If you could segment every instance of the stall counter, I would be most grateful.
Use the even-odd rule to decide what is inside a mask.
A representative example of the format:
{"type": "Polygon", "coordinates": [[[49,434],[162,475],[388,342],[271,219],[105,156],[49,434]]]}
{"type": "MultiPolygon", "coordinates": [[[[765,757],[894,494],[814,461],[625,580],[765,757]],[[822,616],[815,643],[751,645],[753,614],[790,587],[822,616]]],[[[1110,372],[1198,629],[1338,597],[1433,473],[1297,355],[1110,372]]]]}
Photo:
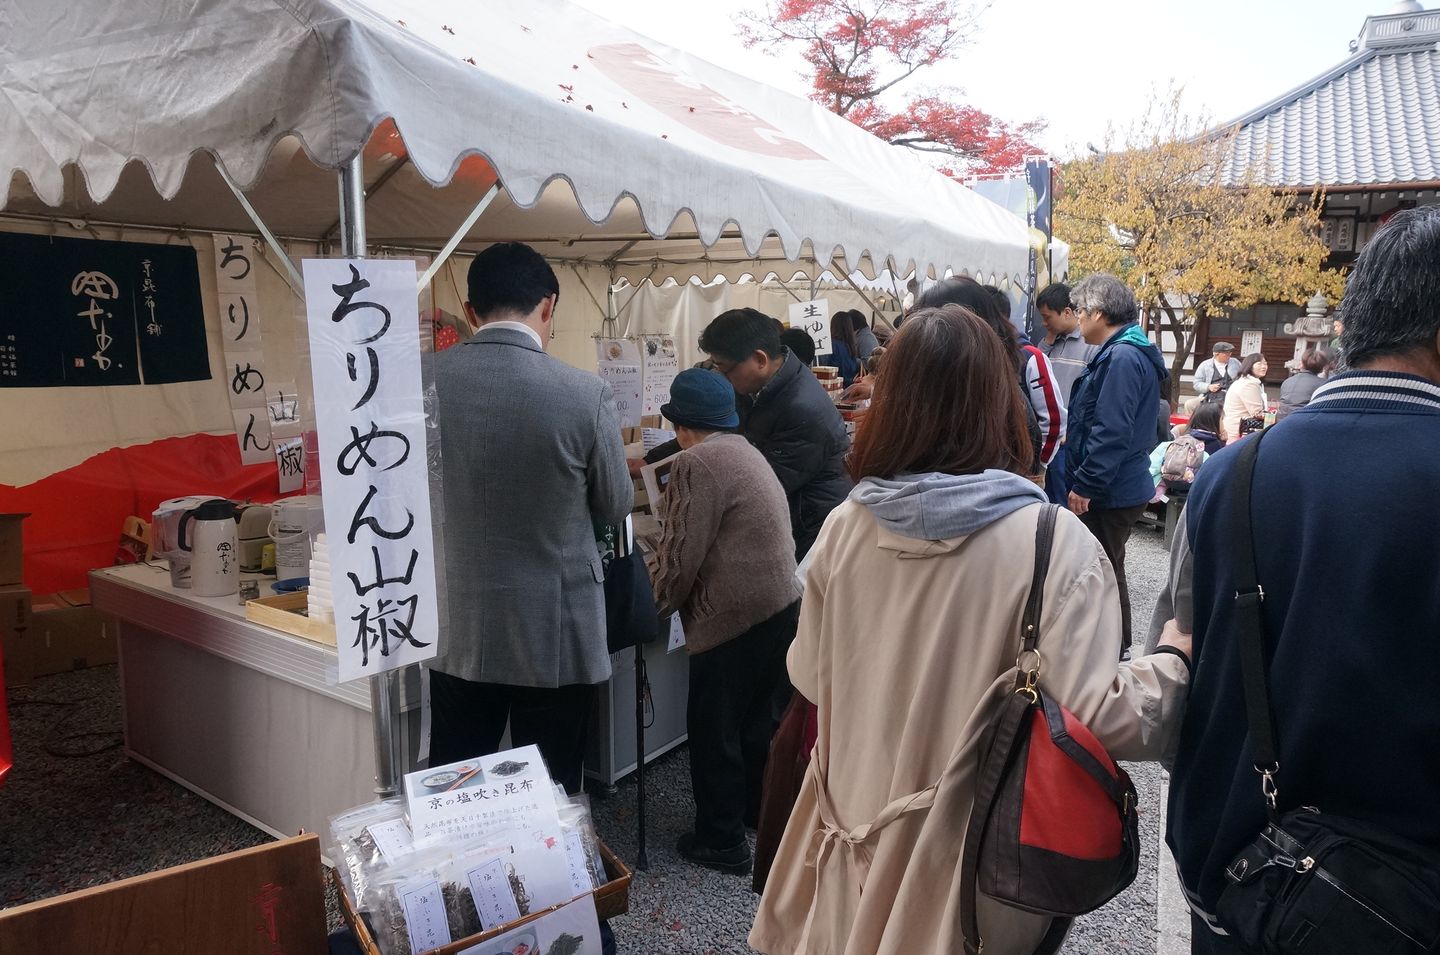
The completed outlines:
{"type": "MultiPolygon", "coordinates": [[[[237,597],[201,597],[171,586],[166,561],[152,562],[92,571],[91,592],[95,608],[116,618],[126,754],[279,838],[304,830],[324,833],[329,816],[373,799],[373,730],[367,682],[337,683],[336,649],[248,621],[237,597]]],[[[601,688],[595,732],[589,747],[588,775],[610,785],[635,768],[634,655],[629,650],[613,655],[615,677],[601,688]]],[[[688,663],[684,649],[671,653],[663,641],[645,647],[650,687],[646,741],[647,762],[684,742],[688,663]]],[[[401,690],[400,763],[405,773],[419,769],[421,727],[419,668],[407,668],[401,690]]]]}
{"type": "MultiPolygon", "coordinates": [[[[279,838],[302,831],[325,832],[328,816],[373,799],[373,731],[367,682],[336,684],[337,657],[335,649],[247,621],[236,596],[206,598],[172,586],[164,560],[94,571],[90,576],[93,606],[116,617],[126,754],[279,838]]],[[[407,772],[417,768],[420,716],[417,670],[410,668],[402,687],[401,764],[407,772]]]]}

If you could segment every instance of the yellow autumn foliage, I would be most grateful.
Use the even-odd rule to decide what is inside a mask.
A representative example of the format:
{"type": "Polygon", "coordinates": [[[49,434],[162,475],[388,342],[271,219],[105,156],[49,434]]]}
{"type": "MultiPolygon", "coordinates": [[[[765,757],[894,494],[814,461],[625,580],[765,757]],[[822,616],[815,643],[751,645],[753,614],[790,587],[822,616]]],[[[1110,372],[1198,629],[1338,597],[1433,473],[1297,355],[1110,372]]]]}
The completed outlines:
{"type": "Polygon", "coordinates": [[[1132,287],[1148,315],[1177,337],[1177,372],[1194,347],[1196,315],[1218,316],[1263,302],[1304,303],[1318,290],[1335,303],[1343,293],[1343,275],[1323,267],[1328,251],[1320,236],[1321,196],[1264,187],[1222,185],[1222,175],[1235,131],[1209,128],[1183,111],[1180,91],[1157,97],[1143,118],[1122,137],[1109,134],[1102,152],[1063,164],[1055,207],[1055,233],[1069,243],[1071,277],[1101,271],[1115,274],[1132,287]]]}

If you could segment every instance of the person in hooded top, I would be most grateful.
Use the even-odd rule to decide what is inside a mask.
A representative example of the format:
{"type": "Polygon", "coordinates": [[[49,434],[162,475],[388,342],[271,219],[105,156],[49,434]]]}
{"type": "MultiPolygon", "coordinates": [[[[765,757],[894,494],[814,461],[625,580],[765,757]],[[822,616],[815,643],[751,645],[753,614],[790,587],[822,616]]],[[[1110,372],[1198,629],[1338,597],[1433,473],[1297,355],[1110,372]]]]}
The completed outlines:
{"type": "Polygon", "coordinates": [[[1071,290],[1071,301],[1085,341],[1100,348],[1075,384],[1069,407],[1066,460],[1070,508],[1100,540],[1113,567],[1119,588],[1123,622],[1120,655],[1128,656],[1131,643],[1131,612],[1125,569],[1125,548],[1134,526],[1155,492],[1149,466],[1150,455],[1157,443],[1157,411],[1162,383],[1170,377],[1163,356],[1138,325],[1138,305],[1132,292],[1115,276],[1099,273],[1087,276],[1071,290]]]}
{"type": "Polygon", "coordinates": [[[858,310],[852,309],[849,313],[854,330],[857,349],[857,357],[863,366],[880,345],[877,337],[863,313],[858,310]]]}
{"type": "MultiPolygon", "coordinates": [[[[1016,686],[1021,620],[1034,565],[1036,528],[1046,494],[1025,476],[1032,453],[1012,358],[997,335],[969,309],[951,305],[914,312],[894,338],[849,462],[858,486],[827,520],[805,569],[799,628],[786,660],[794,688],[817,706],[818,734],[810,766],[768,879],[748,942],[764,955],[906,955],[965,951],[954,916],[968,818],[975,800],[977,747],[999,701],[1016,686]]],[[[1062,510],[1057,515],[1039,644],[1045,687],[1119,759],[1157,758],[1165,753],[1183,710],[1189,665],[1184,636],[1172,630],[1157,653],[1120,665],[1115,652],[1121,624],[1114,577],[1100,545],[1075,515],[1062,510]]],[[[1052,928],[1051,920],[980,897],[979,925],[987,955],[1031,953],[1052,928]]]]}

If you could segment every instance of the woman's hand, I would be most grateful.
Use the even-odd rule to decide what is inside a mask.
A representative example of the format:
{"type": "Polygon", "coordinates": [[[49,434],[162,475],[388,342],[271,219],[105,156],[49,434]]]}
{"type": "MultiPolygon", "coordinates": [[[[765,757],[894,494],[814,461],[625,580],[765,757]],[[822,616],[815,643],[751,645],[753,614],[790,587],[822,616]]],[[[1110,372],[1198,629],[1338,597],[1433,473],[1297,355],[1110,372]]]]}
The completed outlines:
{"type": "Polygon", "coordinates": [[[858,380],[842,393],[842,400],[847,402],[865,400],[872,397],[874,379],[872,375],[858,380]]]}

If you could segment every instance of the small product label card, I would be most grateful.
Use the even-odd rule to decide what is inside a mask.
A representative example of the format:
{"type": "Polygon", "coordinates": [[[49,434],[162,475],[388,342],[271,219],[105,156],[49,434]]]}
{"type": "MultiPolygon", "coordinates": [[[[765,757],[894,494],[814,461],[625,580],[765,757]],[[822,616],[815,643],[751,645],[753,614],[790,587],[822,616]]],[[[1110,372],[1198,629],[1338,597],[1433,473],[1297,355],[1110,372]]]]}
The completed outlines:
{"type": "Polygon", "coordinates": [[[422,952],[451,943],[451,939],[441,890],[438,882],[433,879],[420,879],[406,884],[398,890],[405,913],[407,931],[410,939],[412,952],[422,952]]]}
{"type": "Polygon", "coordinates": [[[402,818],[368,826],[368,830],[383,858],[388,862],[393,862],[413,850],[413,842],[408,824],[402,818]]]}
{"type": "Polygon", "coordinates": [[[517,919],[521,915],[513,893],[505,866],[505,858],[496,858],[487,861],[469,870],[466,875],[481,924],[487,930],[517,919]]]}

